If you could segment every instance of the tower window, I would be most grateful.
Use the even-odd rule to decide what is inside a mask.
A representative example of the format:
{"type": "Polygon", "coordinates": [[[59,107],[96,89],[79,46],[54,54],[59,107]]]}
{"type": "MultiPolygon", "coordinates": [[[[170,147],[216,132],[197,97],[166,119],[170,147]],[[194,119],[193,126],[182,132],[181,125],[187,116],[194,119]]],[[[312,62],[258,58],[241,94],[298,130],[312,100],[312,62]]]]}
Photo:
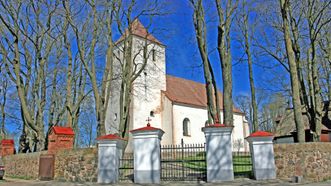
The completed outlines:
{"type": "Polygon", "coordinates": [[[190,127],[190,120],[187,118],[186,117],[183,121],[183,136],[191,136],[190,127]]]}
{"type": "Polygon", "coordinates": [[[156,59],[156,53],[155,49],[152,49],[152,60],[155,61],[156,59]]]}
{"type": "Polygon", "coordinates": [[[154,111],[150,111],[150,117],[154,117],[154,111]]]}
{"type": "Polygon", "coordinates": [[[117,113],[115,113],[114,116],[114,121],[117,121],[117,113]]]}

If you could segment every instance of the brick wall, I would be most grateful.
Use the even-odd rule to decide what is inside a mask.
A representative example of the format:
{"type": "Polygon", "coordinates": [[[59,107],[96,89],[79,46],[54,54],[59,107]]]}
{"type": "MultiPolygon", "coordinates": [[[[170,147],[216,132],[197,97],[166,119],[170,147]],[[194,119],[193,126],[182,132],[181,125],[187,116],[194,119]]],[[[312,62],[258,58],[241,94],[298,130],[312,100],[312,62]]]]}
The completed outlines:
{"type": "Polygon", "coordinates": [[[314,181],[321,181],[331,179],[331,143],[305,143],[303,144],[278,144],[274,145],[275,157],[275,161],[277,169],[277,178],[290,178],[294,176],[303,176],[305,180],[314,181]]]}
{"type": "Polygon", "coordinates": [[[48,151],[44,151],[42,152],[30,153],[26,154],[22,154],[10,155],[3,157],[3,162],[5,166],[5,176],[21,178],[26,179],[36,179],[38,178],[39,162],[39,158],[40,154],[46,154],[47,152],[48,151]]]}
{"type": "Polygon", "coordinates": [[[73,149],[74,135],[59,135],[57,134],[53,133],[49,135],[48,153],[53,154],[55,154],[58,150],[63,149],[73,149]]]}
{"type": "Polygon", "coordinates": [[[65,150],[61,150],[56,153],[55,164],[55,180],[65,181],[84,182],[97,182],[97,165],[98,161],[97,154],[97,148],[85,148],[87,149],[65,150]]]}

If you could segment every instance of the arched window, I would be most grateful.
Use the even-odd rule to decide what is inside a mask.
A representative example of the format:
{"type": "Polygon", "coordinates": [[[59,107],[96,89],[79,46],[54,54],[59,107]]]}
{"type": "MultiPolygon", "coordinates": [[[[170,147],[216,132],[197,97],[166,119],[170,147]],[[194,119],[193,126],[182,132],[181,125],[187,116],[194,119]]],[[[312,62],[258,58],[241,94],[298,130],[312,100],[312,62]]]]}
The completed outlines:
{"type": "Polygon", "coordinates": [[[191,135],[190,128],[190,120],[187,118],[186,117],[183,121],[183,135],[186,136],[190,136],[191,135]]]}

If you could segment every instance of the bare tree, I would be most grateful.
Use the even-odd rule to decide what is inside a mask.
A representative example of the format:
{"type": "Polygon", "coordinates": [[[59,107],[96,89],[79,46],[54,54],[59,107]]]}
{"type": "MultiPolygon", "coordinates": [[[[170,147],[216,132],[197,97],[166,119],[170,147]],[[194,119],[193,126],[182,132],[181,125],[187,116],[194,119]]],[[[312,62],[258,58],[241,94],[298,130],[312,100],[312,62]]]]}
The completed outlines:
{"type": "Polygon", "coordinates": [[[287,54],[290,72],[291,81],[292,93],[292,99],[294,111],[294,115],[297,132],[297,138],[299,143],[305,142],[305,134],[303,121],[302,116],[301,104],[300,99],[300,87],[298,77],[297,65],[295,59],[295,54],[293,50],[293,44],[291,39],[290,34],[289,15],[288,17],[290,6],[290,1],[288,0],[280,0],[281,16],[282,14],[283,26],[284,38],[287,54]]]}
{"type": "Polygon", "coordinates": [[[252,115],[252,120],[253,132],[258,131],[258,109],[256,101],[255,85],[254,81],[253,68],[253,58],[251,50],[251,41],[252,39],[251,32],[253,29],[254,24],[249,24],[249,19],[250,11],[251,11],[249,7],[248,8],[245,0],[244,0],[242,4],[243,5],[242,9],[242,13],[241,13],[238,25],[240,29],[243,36],[245,53],[247,58],[249,74],[249,81],[250,85],[251,95],[252,115]]]}
{"type": "Polygon", "coordinates": [[[233,109],[232,88],[232,66],[231,43],[231,37],[230,35],[231,31],[231,27],[234,13],[238,5],[239,1],[227,0],[225,4],[219,0],[215,0],[218,16],[218,46],[217,48],[222,69],[223,91],[223,98],[224,118],[223,123],[228,126],[233,126],[233,109]]]}
{"type": "Polygon", "coordinates": [[[206,84],[207,103],[208,119],[209,124],[218,123],[220,118],[219,113],[220,115],[218,92],[214,75],[213,70],[211,66],[209,56],[208,58],[207,39],[207,25],[206,25],[204,9],[202,0],[195,1],[191,0],[191,4],[193,5],[194,9],[194,14],[193,18],[197,41],[200,54],[203,63],[204,77],[206,84]]]}

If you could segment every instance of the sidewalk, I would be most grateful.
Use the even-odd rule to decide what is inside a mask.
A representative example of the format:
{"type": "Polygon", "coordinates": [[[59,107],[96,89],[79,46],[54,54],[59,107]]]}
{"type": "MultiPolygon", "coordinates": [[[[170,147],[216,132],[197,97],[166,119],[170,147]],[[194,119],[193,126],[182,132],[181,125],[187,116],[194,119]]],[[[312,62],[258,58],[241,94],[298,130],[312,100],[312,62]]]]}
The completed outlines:
{"type": "MultiPolygon", "coordinates": [[[[307,183],[309,182],[301,183],[291,183],[285,180],[279,180],[259,181],[247,179],[236,179],[235,181],[219,183],[207,183],[203,182],[199,183],[195,182],[167,182],[158,185],[163,186],[169,186],[173,185],[180,186],[214,186],[218,185],[227,186],[265,186],[263,185],[270,186],[295,186],[295,185],[299,186],[303,185],[308,186],[331,186],[331,180],[326,182],[314,183],[307,183]]],[[[95,183],[79,183],[67,182],[49,181],[27,180],[8,178],[4,180],[0,181],[0,186],[91,186],[102,185],[95,183]]],[[[142,184],[124,183],[120,183],[115,186],[131,186],[144,185],[142,184]]],[[[147,185],[156,185],[154,184],[144,184],[147,185]]],[[[101,184],[104,185],[106,184],[101,184]]]]}

